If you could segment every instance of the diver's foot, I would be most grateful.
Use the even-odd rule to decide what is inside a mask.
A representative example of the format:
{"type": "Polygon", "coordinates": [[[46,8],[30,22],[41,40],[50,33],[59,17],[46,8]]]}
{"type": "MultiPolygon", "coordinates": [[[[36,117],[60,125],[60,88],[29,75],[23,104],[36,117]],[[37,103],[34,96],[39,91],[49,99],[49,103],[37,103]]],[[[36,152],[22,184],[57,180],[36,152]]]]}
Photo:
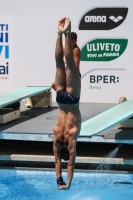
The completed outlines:
{"type": "Polygon", "coordinates": [[[58,21],[58,33],[63,33],[63,31],[65,23],[66,17],[63,18],[58,21]]]}
{"type": "Polygon", "coordinates": [[[66,18],[64,27],[62,31],[65,35],[67,32],[71,32],[71,22],[69,18],[66,18]]]}

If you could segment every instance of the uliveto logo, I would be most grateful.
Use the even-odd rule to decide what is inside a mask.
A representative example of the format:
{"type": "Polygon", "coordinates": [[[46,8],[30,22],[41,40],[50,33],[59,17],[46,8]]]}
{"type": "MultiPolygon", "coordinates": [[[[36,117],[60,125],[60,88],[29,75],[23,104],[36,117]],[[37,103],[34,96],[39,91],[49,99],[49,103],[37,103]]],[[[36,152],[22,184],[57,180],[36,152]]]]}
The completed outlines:
{"type": "Polygon", "coordinates": [[[97,8],[95,9],[94,9],[85,14],[81,20],[80,24],[79,25],[79,30],[109,30],[113,29],[117,27],[121,24],[122,24],[126,17],[127,16],[128,8],[97,8]]]}
{"type": "Polygon", "coordinates": [[[125,50],[127,46],[128,40],[126,39],[98,39],[91,41],[84,46],[81,51],[82,56],[81,57],[81,61],[110,61],[115,59],[121,56],[125,50]]]}

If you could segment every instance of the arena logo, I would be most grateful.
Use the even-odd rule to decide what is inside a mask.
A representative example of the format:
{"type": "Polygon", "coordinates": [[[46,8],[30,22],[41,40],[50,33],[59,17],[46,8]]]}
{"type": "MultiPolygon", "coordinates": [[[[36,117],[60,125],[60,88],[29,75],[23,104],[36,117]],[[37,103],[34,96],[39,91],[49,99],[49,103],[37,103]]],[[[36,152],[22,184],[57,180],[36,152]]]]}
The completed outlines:
{"type": "Polygon", "coordinates": [[[106,16],[85,16],[85,22],[94,22],[95,23],[96,22],[100,22],[105,23],[106,21],[106,16]]]}
{"type": "Polygon", "coordinates": [[[109,19],[116,23],[123,19],[123,17],[121,16],[116,17],[112,16],[110,16],[109,19]]]}
{"type": "Polygon", "coordinates": [[[74,100],[76,99],[69,94],[66,95],[73,100],[74,100]]]}
{"type": "Polygon", "coordinates": [[[110,61],[116,59],[122,55],[126,48],[128,43],[128,40],[126,39],[97,39],[88,43],[82,48],[81,52],[82,56],[81,57],[81,61],[110,61]]]}
{"type": "Polygon", "coordinates": [[[126,17],[128,12],[128,8],[96,8],[86,13],[82,18],[79,25],[79,30],[109,30],[113,29],[117,27],[121,24],[122,24],[126,17]]]}

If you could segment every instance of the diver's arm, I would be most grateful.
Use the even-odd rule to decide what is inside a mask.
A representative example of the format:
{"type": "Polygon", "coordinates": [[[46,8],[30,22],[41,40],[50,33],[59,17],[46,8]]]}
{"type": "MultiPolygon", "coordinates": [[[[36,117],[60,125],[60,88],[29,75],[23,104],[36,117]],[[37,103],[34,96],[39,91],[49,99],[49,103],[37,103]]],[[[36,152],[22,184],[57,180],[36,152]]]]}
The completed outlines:
{"type": "Polygon", "coordinates": [[[69,160],[67,168],[68,176],[67,180],[67,184],[65,188],[65,189],[69,189],[71,185],[71,183],[73,176],[75,165],[76,150],[76,144],[75,139],[71,139],[69,142],[68,148],[69,154],[69,160]]]}
{"type": "Polygon", "coordinates": [[[63,189],[66,185],[67,184],[63,181],[62,174],[62,167],[61,160],[58,153],[58,145],[55,137],[54,139],[53,146],[53,150],[55,158],[55,168],[56,172],[57,184],[58,189],[63,189]]]}
{"type": "Polygon", "coordinates": [[[54,139],[53,146],[53,150],[55,158],[55,163],[56,177],[58,178],[62,176],[62,171],[61,160],[58,154],[58,147],[57,142],[55,137],[54,139]]]}
{"type": "Polygon", "coordinates": [[[76,69],[78,72],[79,74],[80,72],[80,61],[81,53],[79,48],[75,48],[73,51],[74,55],[74,61],[76,69]]]}

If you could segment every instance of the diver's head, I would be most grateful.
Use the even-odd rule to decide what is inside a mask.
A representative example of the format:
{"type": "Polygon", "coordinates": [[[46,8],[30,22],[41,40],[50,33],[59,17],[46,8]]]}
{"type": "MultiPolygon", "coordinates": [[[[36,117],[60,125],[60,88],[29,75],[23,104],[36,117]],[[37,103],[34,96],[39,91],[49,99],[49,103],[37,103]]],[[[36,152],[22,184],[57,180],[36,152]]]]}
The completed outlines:
{"type": "Polygon", "coordinates": [[[63,144],[64,145],[60,145],[58,152],[61,159],[64,159],[65,161],[69,160],[69,153],[67,145],[63,144]]]}
{"type": "Polygon", "coordinates": [[[76,32],[71,32],[71,40],[73,40],[77,41],[77,36],[76,32]]]}
{"type": "Polygon", "coordinates": [[[72,46],[74,47],[76,45],[77,41],[77,34],[75,32],[71,32],[71,36],[72,46]]]}

